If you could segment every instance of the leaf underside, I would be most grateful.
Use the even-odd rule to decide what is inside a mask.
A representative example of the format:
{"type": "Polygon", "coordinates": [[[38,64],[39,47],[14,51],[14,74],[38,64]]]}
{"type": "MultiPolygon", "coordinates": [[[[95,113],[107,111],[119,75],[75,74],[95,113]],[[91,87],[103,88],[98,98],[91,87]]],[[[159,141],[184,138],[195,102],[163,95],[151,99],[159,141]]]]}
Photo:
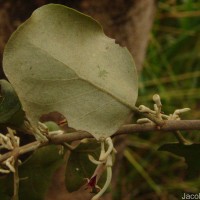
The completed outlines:
{"type": "Polygon", "coordinates": [[[4,51],[3,64],[4,72],[15,89],[30,121],[35,127],[41,115],[55,111],[61,113],[66,117],[70,127],[80,130],[84,130],[90,132],[95,138],[107,137],[113,134],[122,125],[134,106],[137,98],[138,89],[136,69],[131,56],[127,49],[123,48],[116,44],[114,40],[109,38],[104,34],[100,25],[93,19],[74,10],[60,5],[51,4],[38,8],[24,24],[20,26],[10,39],[4,51]]]}

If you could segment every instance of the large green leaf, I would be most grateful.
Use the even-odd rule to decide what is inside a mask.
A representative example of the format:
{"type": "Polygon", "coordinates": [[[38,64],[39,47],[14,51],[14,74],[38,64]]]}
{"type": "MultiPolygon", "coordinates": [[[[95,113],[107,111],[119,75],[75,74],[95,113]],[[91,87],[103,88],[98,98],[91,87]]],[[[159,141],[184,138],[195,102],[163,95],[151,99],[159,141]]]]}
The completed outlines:
{"type": "Polygon", "coordinates": [[[59,154],[59,148],[56,146],[47,146],[49,147],[44,147],[39,149],[33,153],[33,154],[20,168],[20,179],[21,177],[20,185],[20,189],[19,194],[20,192],[20,200],[28,200],[26,199],[33,200],[43,200],[46,192],[51,182],[53,173],[63,162],[62,156],[60,155],[59,154]]]}
{"type": "Polygon", "coordinates": [[[16,125],[20,125],[23,123],[24,119],[24,113],[22,109],[21,104],[17,95],[13,88],[9,82],[5,80],[0,80],[0,96],[0,124],[7,124],[16,125]]]}
{"type": "Polygon", "coordinates": [[[10,39],[4,51],[3,65],[5,74],[16,90],[21,101],[24,109],[33,125],[36,125],[41,115],[54,111],[60,112],[67,118],[70,127],[81,130],[87,131],[97,138],[110,136],[121,126],[135,104],[137,97],[138,86],[137,81],[137,75],[133,60],[127,49],[121,47],[112,39],[105,36],[101,27],[95,20],[72,9],[64,6],[54,4],[50,4],[39,8],[32,15],[24,24],[20,26],[10,39]]]}
{"type": "Polygon", "coordinates": [[[170,152],[174,154],[185,158],[185,160],[188,166],[188,178],[198,178],[200,174],[200,158],[199,160],[200,152],[200,144],[196,143],[197,144],[185,145],[178,143],[168,143],[170,144],[165,144],[160,147],[159,150],[161,151],[165,151],[170,152]]]}
{"type": "MultiPolygon", "coordinates": [[[[59,155],[59,148],[56,146],[52,145],[47,147],[43,147],[37,150],[20,166],[19,167],[19,176],[20,180],[19,189],[19,199],[22,200],[43,200],[45,196],[47,190],[50,184],[52,179],[51,179],[53,174],[58,167],[63,163],[63,159],[61,155],[59,155]]],[[[13,194],[13,174],[8,174],[8,175],[1,177],[0,178],[0,199],[3,200],[11,199],[11,198],[13,194]]]]}

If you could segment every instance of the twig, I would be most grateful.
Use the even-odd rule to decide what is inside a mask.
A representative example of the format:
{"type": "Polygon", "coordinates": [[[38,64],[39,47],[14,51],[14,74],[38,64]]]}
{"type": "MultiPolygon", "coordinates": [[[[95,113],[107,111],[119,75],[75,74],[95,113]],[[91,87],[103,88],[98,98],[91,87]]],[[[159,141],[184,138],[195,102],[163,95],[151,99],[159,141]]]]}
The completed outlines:
{"type": "Polygon", "coordinates": [[[19,179],[18,164],[18,160],[16,160],[15,163],[14,168],[15,166],[15,171],[13,177],[14,175],[14,191],[13,198],[11,199],[15,200],[19,200],[19,179]]]}
{"type": "Polygon", "coordinates": [[[13,179],[14,187],[14,191],[13,195],[12,200],[19,200],[19,179],[18,164],[19,160],[18,162],[18,157],[19,155],[18,150],[19,146],[16,140],[14,135],[15,131],[11,130],[13,129],[8,128],[8,132],[10,136],[12,143],[12,144],[14,148],[13,152],[14,156],[13,154],[14,160],[14,167],[15,169],[13,177],[14,181],[13,179]]]}
{"type": "MultiPolygon", "coordinates": [[[[200,130],[200,120],[165,120],[167,121],[163,121],[163,125],[158,128],[158,126],[154,124],[150,123],[142,124],[130,124],[122,126],[113,136],[116,136],[124,134],[131,134],[141,132],[139,133],[156,131],[163,132],[171,132],[181,130],[200,130]]],[[[13,151],[10,151],[0,156],[0,163],[4,161],[10,157],[11,156],[15,156],[17,151],[18,155],[18,156],[37,149],[43,146],[45,146],[49,144],[61,144],[65,142],[70,142],[83,139],[86,138],[93,138],[93,137],[90,133],[83,131],[79,131],[75,132],[61,135],[57,135],[49,136],[49,141],[45,142],[36,141],[20,147],[15,148],[13,151]]]]}
{"type": "Polygon", "coordinates": [[[181,145],[182,144],[186,144],[184,145],[192,144],[192,143],[184,138],[180,131],[174,131],[173,133],[181,145]]]}
{"type": "Polygon", "coordinates": [[[133,112],[137,113],[137,114],[141,115],[146,118],[147,118],[152,121],[159,126],[163,126],[165,122],[163,120],[159,119],[153,115],[149,113],[142,113],[137,107],[133,107],[135,108],[132,108],[133,112]]]}

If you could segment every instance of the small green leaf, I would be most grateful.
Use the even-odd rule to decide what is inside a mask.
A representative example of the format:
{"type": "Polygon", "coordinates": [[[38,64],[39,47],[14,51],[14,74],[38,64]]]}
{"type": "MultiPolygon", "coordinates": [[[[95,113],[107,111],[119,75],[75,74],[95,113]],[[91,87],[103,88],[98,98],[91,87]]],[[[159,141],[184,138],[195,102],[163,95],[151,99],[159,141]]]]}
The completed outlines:
{"type": "Polygon", "coordinates": [[[33,12],[32,16],[22,25],[17,30],[12,36],[7,44],[4,52],[3,63],[4,72],[15,89],[26,113],[33,126],[36,126],[41,116],[50,112],[59,112],[65,116],[69,124],[69,126],[77,130],[83,130],[89,132],[96,138],[107,137],[115,133],[124,122],[134,107],[136,102],[138,92],[137,73],[132,57],[126,48],[120,47],[114,40],[107,37],[104,33],[101,26],[92,18],[65,6],[49,4],[42,7],[33,12]]]}
{"type": "MultiPolygon", "coordinates": [[[[86,179],[84,178],[91,178],[95,169],[98,165],[95,165],[89,161],[88,157],[88,153],[98,160],[98,156],[100,155],[100,145],[95,142],[91,142],[89,143],[82,143],[74,150],[71,153],[67,164],[66,173],[65,180],[66,178],[66,187],[69,192],[72,192],[77,190],[82,186],[87,183],[86,179]]],[[[98,184],[100,187],[104,183],[106,178],[105,174],[103,174],[98,184]]]]}
{"type": "Polygon", "coordinates": [[[63,162],[62,156],[58,154],[59,150],[60,149],[56,146],[51,145],[53,146],[43,147],[34,152],[32,156],[25,162],[23,164],[20,168],[19,174],[20,176],[20,190],[19,192],[20,196],[19,200],[28,200],[26,199],[33,200],[43,200],[46,192],[50,184],[52,175],[55,171],[63,162]]]}
{"type": "Polygon", "coordinates": [[[171,144],[166,144],[162,145],[159,149],[159,151],[166,151],[174,154],[178,156],[184,157],[186,162],[188,166],[188,178],[195,178],[199,177],[200,173],[200,158],[199,160],[200,152],[200,144],[198,143],[189,145],[185,145],[178,143],[169,143],[171,144]]]}
{"type": "Polygon", "coordinates": [[[56,123],[52,121],[49,121],[44,123],[48,128],[49,131],[56,131],[60,130],[60,128],[56,123]]]}
{"type": "Polygon", "coordinates": [[[0,124],[18,125],[18,126],[22,124],[24,120],[24,112],[22,109],[21,104],[17,95],[13,88],[9,82],[5,80],[0,80],[0,84],[1,90],[0,95],[0,124]]]}

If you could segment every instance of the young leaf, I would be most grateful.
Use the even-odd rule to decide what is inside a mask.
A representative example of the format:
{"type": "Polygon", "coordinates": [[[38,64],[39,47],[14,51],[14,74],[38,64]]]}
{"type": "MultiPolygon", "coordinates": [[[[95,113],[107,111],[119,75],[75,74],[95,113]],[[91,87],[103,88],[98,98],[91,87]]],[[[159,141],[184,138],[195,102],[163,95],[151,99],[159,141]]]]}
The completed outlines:
{"type": "Polygon", "coordinates": [[[0,124],[20,125],[23,123],[24,119],[24,112],[22,109],[21,104],[17,95],[13,88],[9,82],[5,80],[0,80],[0,120],[0,124]]]}
{"type": "Polygon", "coordinates": [[[107,137],[113,134],[123,123],[135,105],[138,91],[137,75],[133,60],[127,49],[121,47],[103,33],[102,27],[92,18],[65,6],[51,4],[38,8],[24,24],[20,26],[10,39],[4,51],[3,65],[4,71],[9,80],[17,92],[24,108],[32,124],[36,126],[41,115],[56,111],[62,114],[66,117],[70,127],[79,130],[84,130],[90,132],[95,138],[107,137]]]}
{"type": "Polygon", "coordinates": [[[178,143],[169,143],[171,144],[166,144],[162,145],[159,149],[159,151],[165,151],[170,152],[174,154],[185,158],[185,160],[188,166],[188,178],[192,178],[199,177],[200,173],[200,158],[199,160],[200,152],[200,144],[196,143],[197,144],[185,145],[178,143]]]}

